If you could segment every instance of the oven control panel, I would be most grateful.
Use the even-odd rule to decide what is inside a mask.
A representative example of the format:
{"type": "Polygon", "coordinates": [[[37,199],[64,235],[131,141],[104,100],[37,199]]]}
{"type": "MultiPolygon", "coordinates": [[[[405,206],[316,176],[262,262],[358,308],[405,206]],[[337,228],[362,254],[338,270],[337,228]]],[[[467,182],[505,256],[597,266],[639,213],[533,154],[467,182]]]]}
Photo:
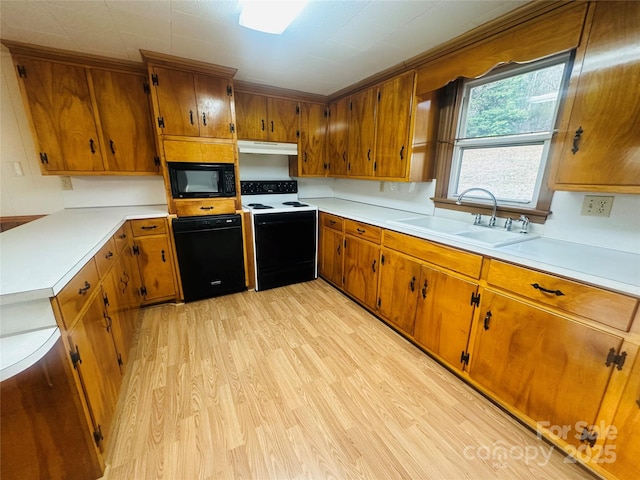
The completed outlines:
{"type": "Polygon", "coordinates": [[[290,194],[298,192],[296,180],[276,181],[278,180],[263,180],[261,181],[241,181],[240,183],[242,195],[253,195],[276,194],[290,194]]]}

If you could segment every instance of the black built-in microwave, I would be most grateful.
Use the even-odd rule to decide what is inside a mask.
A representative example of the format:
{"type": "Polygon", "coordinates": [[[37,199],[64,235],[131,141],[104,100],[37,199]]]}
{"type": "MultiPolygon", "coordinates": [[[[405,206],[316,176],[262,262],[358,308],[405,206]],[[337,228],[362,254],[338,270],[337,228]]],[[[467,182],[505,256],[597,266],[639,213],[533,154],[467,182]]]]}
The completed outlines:
{"type": "Polygon", "coordinates": [[[210,163],[169,162],[167,163],[172,195],[175,199],[187,198],[235,197],[236,193],[235,168],[234,164],[210,163]]]}

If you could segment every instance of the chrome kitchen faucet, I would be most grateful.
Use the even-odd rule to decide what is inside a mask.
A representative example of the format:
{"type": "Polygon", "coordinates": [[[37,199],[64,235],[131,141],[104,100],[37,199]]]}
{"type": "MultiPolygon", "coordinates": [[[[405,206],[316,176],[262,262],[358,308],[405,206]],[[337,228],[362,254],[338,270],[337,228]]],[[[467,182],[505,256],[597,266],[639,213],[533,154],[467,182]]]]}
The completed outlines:
{"type": "MultiPolygon", "coordinates": [[[[471,191],[481,191],[487,193],[491,198],[493,202],[493,209],[491,219],[490,217],[488,226],[491,227],[495,226],[496,222],[496,218],[497,202],[495,195],[487,189],[474,187],[467,189],[460,193],[456,202],[457,205],[461,205],[461,200],[465,194],[471,191]]],[[[481,225],[481,218],[479,214],[476,214],[474,225],[481,225]]]]}

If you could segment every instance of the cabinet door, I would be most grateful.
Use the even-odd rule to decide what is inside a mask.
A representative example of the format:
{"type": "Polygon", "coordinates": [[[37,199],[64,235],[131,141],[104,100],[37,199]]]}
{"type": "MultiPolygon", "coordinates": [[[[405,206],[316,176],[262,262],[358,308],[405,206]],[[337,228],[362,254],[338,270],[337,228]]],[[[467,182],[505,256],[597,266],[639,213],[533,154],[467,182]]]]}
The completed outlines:
{"type": "Polygon", "coordinates": [[[138,262],[145,292],[143,295],[145,302],[150,303],[154,301],[175,296],[175,282],[173,273],[171,252],[168,239],[166,235],[155,235],[136,238],[136,243],[138,247],[138,262]]]}
{"type": "Polygon", "coordinates": [[[301,173],[304,176],[324,176],[325,172],[325,150],[326,128],[327,119],[326,115],[325,106],[320,104],[309,104],[303,103],[300,107],[300,137],[298,154],[301,173]]]}
{"type": "Polygon", "coordinates": [[[260,140],[268,140],[267,125],[267,106],[266,97],[259,95],[254,95],[240,92],[236,92],[235,97],[236,120],[237,126],[237,139],[260,140]]]}
{"type": "Polygon", "coordinates": [[[382,177],[403,178],[407,176],[409,143],[409,136],[414,86],[414,72],[409,72],[383,83],[378,89],[376,141],[376,155],[375,176],[382,177]]]}
{"type": "Polygon", "coordinates": [[[114,172],[132,173],[139,172],[157,173],[160,167],[154,162],[157,155],[149,99],[149,94],[145,92],[146,78],[142,75],[93,69],[91,74],[107,157],[107,170],[114,172]]]}
{"type": "Polygon", "coordinates": [[[400,329],[408,334],[413,335],[421,268],[420,262],[383,248],[381,259],[380,284],[378,299],[378,312],[400,329]]]}
{"type": "Polygon", "coordinates": [[[344,249],[345,254],[344,263],[344,289],[360,301],[371,308],[375,310],[377,299],[377,284],[379,268],[379,261],[380,247],[373,243],[350,236],[345,236],[344,249]]]}
{"type": "Polygon", "coordinates": [[[348,144],[348,174],[355,176],[372,176],[375,153],[374,147],[375,137],[375,107],[376,89],[368,89],[350,97],[349,127],[348,144]]]}
{"type": "Polygon", "coordinates": [[[69,333],[69,342],[74,353],[78,353],[81,361],[75,365],[84,391],[94,424],[94,429],[105,436],[109,433],[117,401],[121,377],[113,339],[108,321],[104,316],[102,295],[96,294],[84,316],[69,333]]]}
{"type": "Polygon", "coordinates": [[[267,101],[268,123],[267,127],[268,131],[268,140],[274,142],[297,143],[298,139],[299,125],[299,113],[298,104],[296,101],[273,98],[268,97],[267,101]]]}
{"type": "Polygon", "coordinates": [[[330,228],[321,228],[320,245],[320,253],[321,257],[320,268],[320,273],[326,278],[337,285],[342,287],[343,265],[343,248],[344,236],[342,233],[330,228]]]}
{"type": "Polygon", "coordinates": [[[619,352],[622,341],[620,337],[606,333],[485,289],[482,295],[481,313],[470,364],[470,376],[494,393],[498,397],[535,420],[554,426],[570,425],[572,430],[565,440],[575,445],[580,445],[579,434],[573,429],[579,422],[593,424],[614,366],[608,368],[605,364],[610,348],[619,352]]]}
{"type": "Polygon", "coordinates": [[[424,265],[422,269],[419,284],[419,299],[417,308],[414,338],[418,343],[456,367],[462,369],[461,352],[466,351],[475,307],[471,303],[471,295],[477,293],[478,285],[424,265]]]}
{"type": "MultiPolygon", "coordinates": [[[[617,430],[616,437],[611,439],[605,447],[601,459],[603,467],[621,479],[636,479],[640,477],[640,355],[636,360],[612,424],[617,430]],[[611,458],[614,453],[616,458],[611,458]]],[[[624,368],[628,368],[625,364],[624,368]]]]}
{"type": "Polygon", "coordinates": [[[156,88],[159,112],[164,124],[162,131],[164,135],[171,135],[199,137],[199,129],[198,116],[193,74],[186,72],[158,67],[153,67],[153,71],[157,78],[156,88]]]}
{"type": "Polygon", "coordinates": [[[554,150],[558,156],[558,169],[554,183],[564,185],[574,185],[574,189],[589,190],[588,186],[610,186],[610,190],[596,189],[606,191],[636,191],[640,182],[640,137],[637,128],[640,117],[640,104],[637,100],[637,87],[640,82],[640,55],[637,48],[640,38],[638,23],[640,16],[640,2],[631,1],[627,2],[594,2],[595,13],[580,74],[577,83],[573,103],[567,98],[566,108],[572,108],[567,130],[560,133],[554,150]],[[636,45],[635,51],[630,50],[630,45],[636,45]]]}
{"type": "Polygon", "coordinates": [[[348,124],[349,98],[347,97],[330,104],[329,109],[327,159],[329,166],[329,175],[347,175],[348,151],[348,124]]]}
{"type": "Polygon", "coordinates": [[[24,87],[36,134],[43,173],[88,172],[104,170],[103,162],[86,73],[83,67],[61,64],[17,56],[16,63],[24,68],[25,74],[21,77],[24,87]]]}
{"type": "Polygon", "coordinates": [[[231,88],[228,79],[203,75],[195,75],[195,87],[197,102],[198,119],[200,127],[199,133],[201,137],[205,137],[224,138],[229,139],[233,138],[231,126],[233,122],[231,111],[231,101],[232,97],[228,92],[228,87],[231,88]]]}

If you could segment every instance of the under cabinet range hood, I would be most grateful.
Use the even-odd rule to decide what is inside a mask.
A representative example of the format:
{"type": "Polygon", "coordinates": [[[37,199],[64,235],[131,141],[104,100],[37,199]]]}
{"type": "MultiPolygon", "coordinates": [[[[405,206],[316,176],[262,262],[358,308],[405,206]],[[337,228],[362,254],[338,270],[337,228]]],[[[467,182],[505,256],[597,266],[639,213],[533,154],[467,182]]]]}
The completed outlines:
{"type": "Polygon", "coordinates": [[[297,144],[293,143],[281,143],[257,141],[238,140],[237,144],[239,153],[269,154],[282,155],[298,155],[297,144]]]}

